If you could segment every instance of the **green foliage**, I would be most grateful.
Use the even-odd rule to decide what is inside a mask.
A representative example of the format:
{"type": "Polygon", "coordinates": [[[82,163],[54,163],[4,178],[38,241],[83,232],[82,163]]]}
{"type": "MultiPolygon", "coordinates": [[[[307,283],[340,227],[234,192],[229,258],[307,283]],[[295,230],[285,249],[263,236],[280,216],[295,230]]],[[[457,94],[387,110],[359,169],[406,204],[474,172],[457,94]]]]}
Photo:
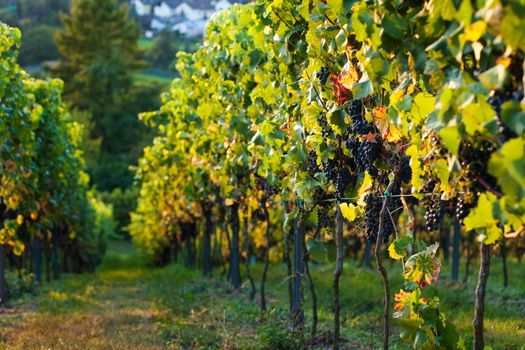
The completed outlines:
{"type": "MultiPolygon", "coordinates": [[[[199,221],[204,204],[216,203],[219,208],[236,205],[248,216],[262,203],[273,209],[284,202],[301,219],[322,206],[344,203],[345,213],[356,224],[364,217],[371,228],[377,215],[367,218],[366,198],[390,196],[399,200],[398,209],[405,209],[397,196],[411,194],[420,200],[419,204],[465,203],[471,210],[463,222],[465,228],[477,230],[479,240],[487,244],[495,243],[502,235],[522,232],[525,222],[525,197],[523,193],[523,130],[520,120],[525,106],[521,100],[498,105],[496,98],[523,91],[523,53],[518,31],[511,33],[506,22],[516,23],[523,7],[499,1],[465,2],[396,3],[323,1],[260,1],[219,13],[210,21],[203,46],[193,54],[178,53],[177,64],[181,79],[175,79],[159,111],[142,114],[143,122],[159,130],[153,144],[147,147],[137,169],[141,187],[138,206],[132,217],[130,231],[137,245],[154,257],[170,246],[177,237],[178,223],[199,221]],[[350,111],[356,102],[368,129],[362,133],[350,111]],[[400,180],[404,158],[412,170],[410,179],[400,180]],[[258,185],[259,178],[278,189],[270,194],[258,185]],[[338,186],[341,173],[352,179],[347,186],[338,186]],[[323,83],[317,74],[328,71],[330,84],[323,83]],[[396,186],[395,197],[386,190],[390,180],[396,186]],[[352,139],[360,145],[357,151],[351,149],[352,139]],[[332,176],[334,168],[346,170],[332,176]]],[[[408,242],[396,241],[393,256],[402,260],[406,278],[414,294],[438,279],[440,265],[435,244],[410,252],[408,242]]],[[[414,321],[422,324],[424,336],[418,335],[414,347],[435,348],[452,333],[435,300],[429,312],[420,312],[414,320],[405,314],[400,315],[408,328],[414,321]]],[[[312,239],[309,247],[314,255],[324,255],[322,244],[312,239]]],[[[460,337],[454,338],[454,346],[460,347],[460,337]]],[[[385,219],[395,227],[395,218],[385,219]]]]}
{"type": "Polygon", "coordinates": [[[59,55],[57,47],[54,41],[54,37],[56,30],[52,27],[45,25],[31,27],[24,31],[21,47],[20,46],[19,60],[20,64],[24,66],[35,64],[39,64],[46,61],[59,59],[59,55]]]}
{"type": "Polygon", "coordinates": [[[156,107],[161,87],[157,84],[133,84],[133,74],[145,65],[140,59],[142,53],[138,48],[137,44],[140,32],[137,24],[128,18],[128,6],[120,5],[114,0],[99,0],[93,1],[79,0],[72,3],[71,14],[61,16],[64,28],[57,33],[56,41],[61,57],[56,67],[52,68],[53,73],[65,81],[65,98],[73,107],[90,113],[93,124],[89,134],[93,143],[100,139],[100,155],[88,153],[88,158],[95,159],[89,163],[89,173],[100,190],[111,190],[116,187],[127,188],[132,184],[132,175],[127,167],[135,162],[145,142],[149,141],[148,134],[136,117],[139,112],[156,107]]]}
{"type": "Polygon", "coordinates": [[[20,31],[0,22],[0,35],[1,39],[0,52],[0,102],[0,137],[2,141],[0,152],[0,202],[2,219],[0,229],[0,243],[11,248],[8,252],[19,256],[34,236],[43,239],[50,239],[52,235],[57,235],[61,244],[72,247],[86,264],[92,268],[100,261],[107,232],[111,213],[101,202],[91,202],[88,192],[88,178],[79,146],[83,132],[82,126],[72,120],[61,97],[63,83],[59,80],[39,80],[31,77],[17,65],[17,49],[20,44],[20,31]],[[60,229],[65,230],[65,234],[59,234],[60,229]]]}
{"type": "MultiPolygon", "coordinates": [[[[127,8],[117,4],[115,0],[98,0],[92,1],[78,0],[73,2],[70,15],[63,14],[62,19],[64,29],[58,32],[56,39],[59,50],[62,57],[56,70],[57,75],[63,79],[66,84],[65,95],[75,106],[84,109],[88,109],[96,113],[100,113],[102,109],[114,106],[113,100],[118,99],[129,90],[132,72],[141,66],[138,58],[140,53],[137,47],[139,32],[136,24],[128,19],[127,8]]],[[[94,117],[98,127],[101,128],[96,114],[94,117]]]]}
{"type": "Polygon", "coordinates": [[[285,322],[281,323],[273,321],[272,323],[259,326],[257,330],[257,337],[259,338],[260,344],[262,349],[297,349],[301,347],[297,338],[290,329],[288,329],[285,322]]]}
{"type": "Polygon", "coordinates": [[[138,190],[136,187],[132,187],[125,190],[118,188],[109,193],[104,193],[104,201],[110,204],[113,209],[113,215],[117,223],[118,223],[116,233],[120,236],[128,236],[127,228],[130,223],[130,213],[136,209],[138,194],[138,190]]]}
{"type": "Polygon", "coordinates": [[[26,270],[21,270],[19,274],[11,271],[6,271],[6,281],[9,288],[9,294],[11,299],[17,299],[27,295],[35,295],[37,292],[37,284],[35,280],[33,275],[26,270]]]}
{"type": "Polygon", "coordinates": [[[0,0],[0,21],[4,22],[12,26],[21,27],[24,31],[42,25],[48,25],[52,27],[58,26],[60,21],[59,16],[60,11],[67,11],[69,8],[70,0],[0,0]]]}
{"type": "Polygon", "coordinates": [[[115,232],[118,224],[114,217],[112,204],[107,204],[100,199],[91,191],[89,194],[89,199],[92,206],[96,215],[94,235],[98,241],[100,246],[105,250],[105,244],[108,238],[115,238],[116,232],[115,232]]]}
{"type": "Polygon", "coordinates": [[[171,70],[174,65],[173,63],[176,57],[176,53],[180,50],[184,49],[184,40],[177,32],[171,32],[167,30],[162,30],[151,47],[149,47],[145,58],[155,67],[166,70],[171,70]]]}

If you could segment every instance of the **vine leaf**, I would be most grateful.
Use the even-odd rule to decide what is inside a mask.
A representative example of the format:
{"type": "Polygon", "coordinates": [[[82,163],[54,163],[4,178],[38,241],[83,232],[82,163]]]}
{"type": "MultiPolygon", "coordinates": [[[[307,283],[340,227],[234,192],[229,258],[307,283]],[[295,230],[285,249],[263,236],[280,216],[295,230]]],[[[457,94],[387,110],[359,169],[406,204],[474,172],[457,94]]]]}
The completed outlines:
{"type": "Polygon", "coordinates": [[[25,246],[23,242],[17,240],[14,245],[13,250],[13,254],[17,256],[21,256],[25,249],[25,246]]]}
{"type": "Polygon", "coordinates": [[[374,123],[380,132],[383,139],[391,143],[395,143],[399,142],[402,138],[402,133],[395,125],[390,122],[390,117],[385,106],[377,106],[372,112],[372,116],[374,123]]]}
{"type": "Polygon", "coordinates": [[[400,319],[413,319],[418,318],[413,306],[422,303],[421,296],[421,290],[417,288],[410,292],[402,289],[395,295],[394,300],[394,307],[393,305],[394,312],[393,317],[400,319]]]}
{"type": "Polygon", "coordinates": [[[498,183],[504,192],[511,196],[519,197],[520,192],[523,196],[525,192],[525,139],[516,138],[505,143],[500,150],[492,154],[488,166],[489,172],[496,177],[498,183]]]}
{"type": "Polygon", "coordinates": [[[497,65],[478,75],[479,81],[488,89],[502,89],[506,76],[506,68],[504,64],[497,64],[497,65]]]}
{"type": "Polygon", "coordinates": [[[365,203],[364,199],[372,185],[373,185],[373,180],[369,173],[365,171],[365,175],[362,183],[358,190],[358,203],[360,207],[364,207],[365,203]]]}
{"type": "Polygon", "coordinates": [[[419,253],[413,255],[406,261],[405,268],[404,278],[409,281],[417,283],[420,287],[424,287],[430,285],[438,280],[441,266],[439,258],[436,255],[439,247],[439,243],[435,243],[419,253]]]}
{"type": "Polygon", "coordinates": [[[338,77],[338,76],[333,73],[330,73],[330,79],[334,93],[336,101],[338,105],[342,105],[343,103],[351,98],[351,93],[340,81],[338,77]]]}
{"type": "Polygon", "coordinates": [[[359,75],[357,70],[353,64],[351,63],[350,58],[346,63],[339,75],[338,80],[342,86],[343,86],[347,89],[351,90],[353,87],[353,85],[359,81],[359,75]]]}
{"type": "Polygon", "coordinates": [[[408,235],[403,235],[402,237],[398,238],[395,239],[390,245],[388,249],[390,257],[395,260],[399,260],[407,256],[408,252],[407,250],[412,243],[413,243],[413,239],[412,236],[408,235]]]}
{"type": "Polygon", "coordinates": [[[466,41],[477,42],[481,37],[485,31],[487,24],[485,21],[480,20],[471,24],[465,28],[464,34],[464,38],[466,41]]]}
{"type": "Polygon", "coordinates": [[[484,193],[479,196],[476,208],[472,209],[469,214],[464,220],[464,224],[467,230],[476,230],[480,233],[479,240],[485,244],[491,244],[496,242],[501,237],[502,231],[498,226],[499,220],[494,217],[494,213],[497,209],[497,204],[498,202],[496,196],[490,193],[484,193]]]}
{"type": "Polygon", "coordinates": [[[313,260],[321,262],[326,260],[327,258],[327,250],[325,242],[318,240],[312,239],[310,239],[306,241],[306,245],[308,252],[310,256],[313,260]]]}
{"type": "Polygon", "coordinates": [[[360,213],[360,209],[359,207],[352,204],[342,203],[340,205],[341,213],[345,219],[349,221],[349,222],[353,222],[359,215],[360,213]]]}

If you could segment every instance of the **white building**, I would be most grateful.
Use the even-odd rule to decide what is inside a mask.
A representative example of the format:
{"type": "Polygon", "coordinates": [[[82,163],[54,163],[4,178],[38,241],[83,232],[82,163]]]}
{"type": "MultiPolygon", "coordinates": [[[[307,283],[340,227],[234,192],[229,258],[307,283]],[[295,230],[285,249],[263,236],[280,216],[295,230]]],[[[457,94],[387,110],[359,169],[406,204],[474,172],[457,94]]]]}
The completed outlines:
{"type": "Polygon", "coordinates": [[[231,7],[233,3],[241,1],[216,0],[130,0],[132,7],[140,18],[142,23],[146,30],[157,32],[167,28],[173,31],[177,31],[187,37],[195,37],[203,35],[208,20],[217,12],[231,7]]]}

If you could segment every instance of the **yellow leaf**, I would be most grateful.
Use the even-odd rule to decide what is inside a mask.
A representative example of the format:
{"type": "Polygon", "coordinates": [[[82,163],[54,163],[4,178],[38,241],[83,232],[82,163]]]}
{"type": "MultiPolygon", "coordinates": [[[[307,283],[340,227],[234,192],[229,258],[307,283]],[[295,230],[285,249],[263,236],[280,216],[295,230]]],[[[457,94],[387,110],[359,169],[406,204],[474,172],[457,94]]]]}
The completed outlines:
{"type": "Polygon", "coordinates": [[[23,216],[19,214],[17,217],[17,221],[18,225],[22,225],[24,220],[23,216]]]}
{"type": "Polygon", "coordinates": [[[19,241],[16,241],[13,249],[13,253],[17,256],[20,256],[23,252],[25,250],[25,246],[23,242],[19,241]]]}
{"type": "Polygon", "coordinates": [[[225,201],[225,205],[228,206],[232,206],[234,203],[233,199],[229,198],[228,197],[225,201]]]}
{"type": "Polygon", "coordinates": [[[481,20],[478,21],[471,24],[465,28],[464,37],[466,41],[477,42],[481,37],[485,31],[487,24],[487,23],[481,20]]]}
{"type": "Polygon", "coordinates": [[[390,103],[393,104],[394,104],[402,100],[405,94],[404,90],[399,90],[394,92],[393,92],[390,97],[390,103]]]}
{"type": "Polygon", "coordinates": [[[369,190],[372,186],[373,183],[372,178],[368,172],[365,172],[365,176],[363,182],[359,188],[358,193],[358,205],[364,208],[365,204],[365,203],[364,199],[369,190]]]}
{"type": "Polygon", "coordinates": [[[406,151],[406,155],[410,156],[411,160],[410,164],[412,172],[412,178],[411,182],[415,189],[415,190],[419,190],[423,185],[422,179],[425,174],[423,170],[423,165],[419,159],[419,155],[418,148],[414,145],[410,145],[406,151]]]}
{"type": "Polygon", "coordinates": [[[354,204],[341,203],[340,206],[341,213],[345,219],[346,219],[350,222],[354,221],[359,214],[359,207],[352,205],[354,204]]]}
{"type": "Polygon", "coordinates": [[[502,65],[504,68],[508,68],[510,66],[511,62],[511,58],[509,57],[499,57],[496,61],[498,65],[502,65]]]}
{"type": "Polygon", "coordinates": [[[390,116],[388,115],[386,107],[382,106],[377,106],[372,112],[372,117],[374,122],[381,134],[382,138],[392,143],[396,143],[401,140],[402,134],[400,130],[394,125],[390,121],[390,116]]]}
{"type": "Polygon", "coordinates": [[[348,89],[352,89],[353,85],[359,81],[359,76],[357,71],[354,65],[349,61],[348,61],[343,68],[341,72],[338,77],[339,83],[348,89]]]}
{"type": "Polygon", "coordinates": [[[493,244],[499,240],[501,238],[502,234],[502,229],[496,225],[492,225],[486,229],[485,234],[480,236],[480,241],[485,244],[493,244]]]}
{"type": "Polygon", "coordinates": [[[401,255],[397,253],[396,248],[394,243],[391,243],[388,248],[389,255],[392,259],[397,260],[399,260],[405,257],[403,256],[405,255],[401,255]]]}

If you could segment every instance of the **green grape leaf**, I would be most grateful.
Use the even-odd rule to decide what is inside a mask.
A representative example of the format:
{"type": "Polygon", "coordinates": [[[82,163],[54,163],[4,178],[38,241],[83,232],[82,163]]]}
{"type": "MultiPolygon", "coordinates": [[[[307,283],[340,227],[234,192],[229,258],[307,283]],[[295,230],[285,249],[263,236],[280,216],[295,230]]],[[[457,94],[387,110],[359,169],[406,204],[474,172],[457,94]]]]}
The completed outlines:
{"type": "Polygon", "coordinates": [[[388,248],[389,254],[391,258],[395,260],[399,260],[407,256],[408,252],[408,248],[412,245],[413,241],[413,240],[412,236],[406,234],[401,237],[396,239],[392,242],[388,248]]]}
{"type": "Polygon", "coordinates": [[[343,0],[327,0],[327,4],[332,10],[335,14],[339,14],[339,13],[342,9],[343,4],[343,0]]]}
{"type": "Polygon", "coordinates": [[[306,242],[306,246],[309,254],[312,259],[316,261],[321,262],[326,260],[326,257],[327,251],[325,242],[318,240],[312,239],[308,239],[306,242]]]}
{"type": "Polygon", "coordinates": [[[479,103],[472,103],[463,109],[462,114],[462,121],[465,126],[466,130],[470,135],[474,135],[476,131],[482,131],[486,124],[494,120],[495,113],[491,106],[487,102],[483,101],[479,103]]]}
{"type": "Polygon", "coordinates": [[[352,88],[352,91],[354,99],[361,99],[366,97],[372,94],[374,91],[373,87],[371,82],[366,74],[365,73],[358,83],[354,84],[352,88]]]}
{"type": "Polygon", "coordinates": [[[525,195],[525,138],[522,137],[509,140],[496,152],[491,155],[488,166],[489,171],[497,180],[502,189],[508,196],[513,197],[517,200],[521,198],[525,195]]]}
{"type": "Polygon", "coordinates": [[[522,135],[525,130],[525,105],[517,103],[518,102],[508,101],[502,105],[501,115],[504,122],[506,126],[507,126],[517,134],[522,135]]]}
{"type": "Polygon", "coordinates": [[[506,44],[508,45],[516,51],[519,50],[525,51],[525,16],[523,8],[523,3],[519,6],[512,6],[512,3],[509,3],[505,8],[504,12],[504,16],[501,20],[501,35],[506,44]],[[516,11],[519,7],[522,11],[516,11]]]}
{"type": "Polygon", "coordinates": [[[411,113],[414,118],[414,123],[418,124],[425,120],[427,117],[434,109],[435,102],[436,98],[430,94],[424,93],[420,93],[414,97],[414,103],[412,104],[412,108],[411,113]]]}
{"type": "Polygon", "coordinates": [[[448,126],[440,130],[439,133],[440,136],[448,150],[453,154],[457,156],[458,154],[460,144],[461,140],[461,135],[459,131],[457,126],[448,126]]]}
{"type": "Polygon", "coordinates": [[[497,64],[497,65],[478,75],[478,79],[486,88],[490,90],[494,90],[501,89],[503,85],[506,78],[506,70],[505,66],[501,64],[497,64]]]}

